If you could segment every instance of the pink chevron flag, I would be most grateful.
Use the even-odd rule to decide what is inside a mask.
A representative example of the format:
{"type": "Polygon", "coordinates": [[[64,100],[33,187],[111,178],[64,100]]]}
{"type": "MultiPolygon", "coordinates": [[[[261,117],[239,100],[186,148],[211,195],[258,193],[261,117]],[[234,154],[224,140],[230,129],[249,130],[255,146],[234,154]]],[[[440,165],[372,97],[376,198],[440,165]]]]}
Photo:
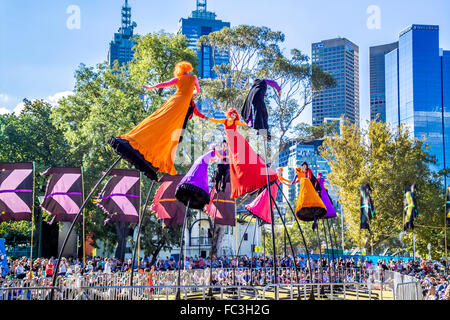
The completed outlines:
{"type": "Polygon", "coordinates": [[[103,209],[103,211],[107,214],[107,218],[104,223],[106,224],[110,221],[130,222],[137,223],[139,222],[140,198],[140,175],[138,170],[116,169],[111,171],[110,175],[112,176],[108,181],[99,195],[98,194],[96,205],[103,209]]]}
{"type": "Polygon", "coordinates": [[[49,176],[44,199],[40,207],[55,217],[52,222],[59,221],[72,222],[81,207],[83,199],[81,168],[65,168],[51,167],[41,174],[44,176],[49,176]]]}
{"type": "Polygon", "coordinates": [[[31,220],[31,214],[33,203],[33,163],[0,163],[0,222],[7,221],[11,221],[31,220]]]}

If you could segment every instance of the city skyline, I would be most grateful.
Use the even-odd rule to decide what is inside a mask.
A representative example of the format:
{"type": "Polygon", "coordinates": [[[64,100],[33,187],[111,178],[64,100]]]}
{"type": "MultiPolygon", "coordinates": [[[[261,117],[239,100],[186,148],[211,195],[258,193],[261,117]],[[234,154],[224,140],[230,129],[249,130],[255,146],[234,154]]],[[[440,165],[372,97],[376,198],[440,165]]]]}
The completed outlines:
{"type": "Polygon", "coordinates": [[[316,126],[326,122],[340,119],[342,116],[347,119],[353,124],[359,124],[360,120],[360,106],[359,91],[360,87],[359,70],[359,47],[347,38],[337,38],[325,40],[312,44],[311,52],[312,64],[317,65],[323,70],[333,76],[336,82],[335,87],[322,90],[316,93],[312,100],[312,124],[316,126]]]}
{"type": "Polygon", "coordinates": [[[386,77],[386,122],[394,126],[402,124],[408,128],[412,137],[420,139],[425,138],[431,153],[437,157],[437,164],[432,166],[437,171],[447,167],[445,154],[448,153],[448,149],[450,130],[448,112],[443,112],[442,106],[449,110],[444,101],[449,100],[450,93],[448,79],[448,74],[450,62],[450,51],[443,49],[439,42],[439,27],[435,25],[420,25],[414,24],[403,31],[399,37],[398,47],[386,55],[385,73],[386,77]]]}
{"type": "MultiPolygon", "coordinates": [[[[68,29],[65,24],[72,13],[68,10],[73,1],[41,1],[37,4],[29,0],[24,0],[20,6],[15,2],[7,0],[6,9],[1,13],[2,37],[8,45],[8,51],[4,46],[0,49],[2,74],[0,78],[0,113],[6,110],[14,110],[23,98],[52,100],[56,102],[57,98],[71,92],[74,83],[73,74],[81,62],[91,66],[107,60],[107,49],[112,35],[118,28],[120,21],[120,10],[124,0],[91,2],[81,1],[75,4],[80,8],[81,18],[81,29],[68,29]],[[51,16],[44,16],[50,12],[51,16]]],[[[394,4],[384,0],[375,3],[380,12],[380,25],[370,26],[371,17],[376,10],[371,12],[372,1],[345,1],[338,4],[333,1],[320,1],[316,3],[300,3],[296,1],[286,0],[279,6],[274,6],[272,1],[264,0],[259,1],[251,0],[241,3],[237,1],[222,2],[213,0],[208,0],[208,11],[214,11],[220,20],[231,22],[231,27],[242,24],[263,25],[286,33],[285,51],[295,48],[310,56],[310,47],[312,43],[337,37],[345,37],[360,46],[360,121],[362,125],[370,116],[369,79],[369,47],[392,42],[398,39],[398,34],[411,24],[424,23],[440,25],[441,31],[440,41],[443,48],[450,48],[450,23],[444,13],[450,11],[450,3],[440,0],[429,1],[425,5],[419,1],[399,1],[394,4]],[[327,15],[327,24],[320,18],[327,15]],[[248,15],[250,8],[254,14],[248,15]]],[[[144,34],[162,30],[173,33],[177,32],[179,19],[188,16],[195,8],[195,0],[190,1],[170,0],[162,4],[153,4],[140,0],[130,0],[129,4],[133,9],[133,20],[138,23],[137,34],[144,34]]],[[[311,106],[305,110],[301,120],[308,123],[312,123],[311,106]]]]}

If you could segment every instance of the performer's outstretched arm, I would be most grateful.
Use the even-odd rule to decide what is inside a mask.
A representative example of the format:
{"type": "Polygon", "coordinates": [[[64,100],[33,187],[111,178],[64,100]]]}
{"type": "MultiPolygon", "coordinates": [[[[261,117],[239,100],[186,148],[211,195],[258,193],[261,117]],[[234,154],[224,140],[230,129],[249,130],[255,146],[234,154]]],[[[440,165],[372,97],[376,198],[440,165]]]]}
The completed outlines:
{"type": "Polygon", "coordinates": [[[219,124],[224,124],[226,120],[227,119],[220,119],[206,118],[208,120],[214,123],[219,124]]]}
{"type": "Polygon", "coordinates": [[[207,117],[198,110],[197,106],[193,100],[192,103],[194,107],[193,111],[194,115],[203,119],[208,119],[208,117],[207,117]]]}
{"type": "Polygon", "coordinates": [[[198,79],[195,75],[194,77],[195,81],[195,88],[194,95],[200,94],[201,92],[201,90],[199,84],[198,79]]]}
{"type": "Polygon", "coordinates": [[[238,126],[248,126],[246,123],[238,121],[237,121],[234,123],[238,126]]]}
{"type": "Polygon", "coordinates": [[[175,85],[178,81],[178,77],[177,79],[176,77],[171,80],[167,82],[160,83],[154,86],[150,87],[142,86],[143,89],[148,90],[163,88],[168,87],[175,85]]]}
{"type": "Polygon", "coordinates": [[[264,79],[265,82],[269,85],[276,90],[279,96],[281,95],[281,88],[276,81],[272,80],[264,79]]]}

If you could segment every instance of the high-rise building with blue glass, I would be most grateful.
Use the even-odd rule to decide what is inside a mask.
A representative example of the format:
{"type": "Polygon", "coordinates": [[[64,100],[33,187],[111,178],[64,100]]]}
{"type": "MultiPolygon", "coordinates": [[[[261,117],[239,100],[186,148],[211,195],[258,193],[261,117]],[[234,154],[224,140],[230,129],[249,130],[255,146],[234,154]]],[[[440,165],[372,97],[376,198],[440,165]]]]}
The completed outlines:
{"type": "Polygon", "coordinates": [[[202,36],[206,36],[215,31],[219,31],[225,27],[230,27],[230,23],[216,19],[216,14],[207,10],[207,0],[197,0],[197,6],[196,10],[192,12],[189,18],[181,18],[178,33],[186,36],[189,42],[189,47],[197,53],[199,74],[199,78],[216,78],[217,76],[213,70],[214,64],[218,65],[229,62],[229,57],[227,52],[214,52],[214,56],[210,46],[197,47],[197,40],[202,36]]]}
{"type": "Polygon", "coordinates": [[[122,21],[122,25],[118,32],[114,34],[114,40],[110,42],[108,57],[108,61],[111,67],[113,66],[115,61],[118,61],[119,65],[125,64],[133,59],[134,52],[132,48],[134,47],[135,43],[133,39],[133,32],[135,27],[137,26],[136,23],[131,21],[131,8],[128,4],[128,0],[125,0],[121,13],[122,21]]]}
{"type": "Polygon", "coordinates": [[[393,50],[398,48],[398,42],[394,43],[370,47],[370,119],[385,122],[386,120],[386,99],[385,76],[385,55],[393,50]]]}
{"type": "Polygon", "coordinates": [[[359,46],[344,38],[336,38],[312,44],[312,64],[319,66],[334,77],[337,83],[336,87],[322,90],[319,92],[315,92],[312,101],[312,124],[316,126],[321,124],[328,119],[340,119],[342,116],[347,119],[352,123],[359,124],[359,110],[360,106],[359,97],[359,46]]]}
{"type": "Polygon", "coordinates": [[[447,166],[445,158],[449,153],[449,144],[444,142],[448,139],[450,120],[450,115],[448,103],[449,95],[449,51],[444,51],[439,48],[439,26],[433,25],[412,25],[400,33],[398,49],[394,50],[386,55],[385,73],[386,79],[386,122],[396,125],[404,124],[410,131],[411,136],[420,139],[424,139],[431,149],[431,153],[437,157],[438,163],[432,168],[438,171],[447,166]]]}

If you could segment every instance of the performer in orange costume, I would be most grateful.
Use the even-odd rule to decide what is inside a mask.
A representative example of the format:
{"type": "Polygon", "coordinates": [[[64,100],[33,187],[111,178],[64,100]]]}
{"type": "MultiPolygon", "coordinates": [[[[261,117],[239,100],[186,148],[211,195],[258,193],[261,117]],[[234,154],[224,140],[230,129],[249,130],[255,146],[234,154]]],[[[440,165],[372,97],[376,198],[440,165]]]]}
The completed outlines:
{"type": "Polygon", "coordinates": [[[280,176],[278,177],[283,184],[291,186],[300,182],[300,190],[297,201],[297,205],[295,214],[301,221],[313,221],[324,216],[327,212],[326,207],[318,193],[321,189],[320,185],[308,167],[306,161],[302,166],[296,169],[296,177],[292,182],[280,176]]]}
{"type": "MultiPolygon", "coordinates": [[[[129,132],[118,137],[112,137],[109,142],[115,151],[153,180],[157,179],[156,172],[165,172],[171,175],[177,175],[174,165],[174,161],[178,144],[182,133],[183,126],[187,117],[191,116],[188,112],[193,95],[200,94],[200,89],[196,76],[189,74],[193,69],[192,65],[188,62],[181,62],[176,65],[174,73],[175,77],[171,81],[163,83],[150,87],[142,87],[148,90],[176,85],[177,91],[157,110],[129,132]]],[[[195,107],[193,113],[203,118],[206,118],[197,111],[195,107]]]]}

